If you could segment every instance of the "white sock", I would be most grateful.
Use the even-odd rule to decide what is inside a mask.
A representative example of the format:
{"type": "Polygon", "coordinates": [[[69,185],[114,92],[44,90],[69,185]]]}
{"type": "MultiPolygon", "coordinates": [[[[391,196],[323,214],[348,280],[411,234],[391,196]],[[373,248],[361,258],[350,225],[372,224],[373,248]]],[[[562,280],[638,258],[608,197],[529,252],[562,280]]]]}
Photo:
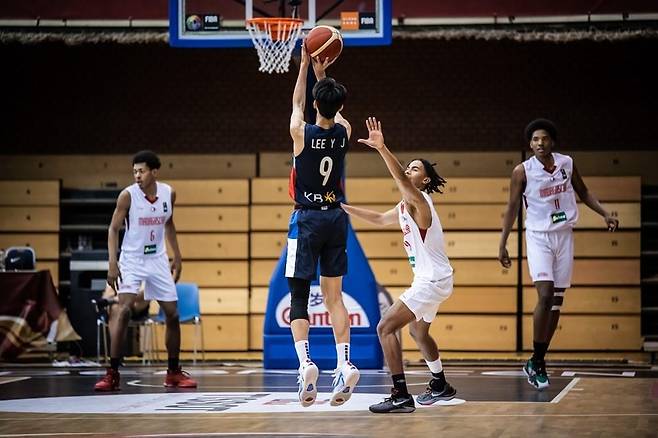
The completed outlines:
{"type": "Polygon", "coordinates": [[[433,361],[429,361],[425,360],[430,370],[433,374],[435,373],[439,373],[443,370],[442,363],[440,357],[437,360],[433,361]]]}
{"type": "Polygon", "coordinates": [[[303,340],[295,342],[295,348],[298,358],[300,365],[304,363],[306,360],[310,360],[309,351],[309,345],[308,340],[303,340]]]}
{"type": "Polygon", "coordinates": [[[337,368],[341,368],[344,363],[350,359],[350,343],[336,343],[337,359],[337,368]]]}

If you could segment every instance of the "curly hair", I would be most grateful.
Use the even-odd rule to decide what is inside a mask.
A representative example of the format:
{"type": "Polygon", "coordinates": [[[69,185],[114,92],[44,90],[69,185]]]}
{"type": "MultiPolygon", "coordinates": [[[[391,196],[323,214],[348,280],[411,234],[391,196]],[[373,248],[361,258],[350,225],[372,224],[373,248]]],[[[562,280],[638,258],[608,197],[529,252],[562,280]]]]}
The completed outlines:
{"type": "Polygon", "coordinates": [[[557,142],[557,129],[554,123],[550,120],[542,118],[538,118],[530,122],[526,127],[524,131],[525,137],[529,143],[532,138],[534,132],[541,129],[546,131],[554,142],[557,142]]]}
{"type": "Polygon", "coordinates": [[[153,170],[154,169],[158,169],[161,167],[161,163],[159,157],[153,152],[149,150],[142,150],[137,153],[133,158],[133,165],[140,163],[145,163],[149,169],[153,170]]]}
{"type": "Polygon", "coordinates": [[[423,164],[425,171],[426,175],[430,178],[430,182],[426,184],[422,190],[429,194],[436,192],[442,194],[443,192],[441,189],[446,185],[447,181],[437,173],[435,167],[438,163],[431,163],[427,160],[422,158],[415,158],[410,161],[410,163],[414,161],[419,161],[423,164]]]}

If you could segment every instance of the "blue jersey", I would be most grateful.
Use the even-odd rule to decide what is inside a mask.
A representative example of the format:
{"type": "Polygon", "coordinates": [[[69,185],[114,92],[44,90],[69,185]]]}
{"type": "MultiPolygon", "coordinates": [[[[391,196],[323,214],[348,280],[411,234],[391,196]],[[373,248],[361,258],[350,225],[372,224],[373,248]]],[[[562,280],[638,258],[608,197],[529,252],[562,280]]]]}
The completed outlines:
{"type": "Polygon", "coordinates": [[[300,154],[294,158],[290,178],[289,193],[298,206],[316,209],[324,209],[336,207],[341,202],[345,201],[343,182],[344,172],[344,160],[348,147],[348,138],[347,129],[337,122],[332,128],[326,129],[310,124],[306,124],[304,130],[304,148],[300,154]]]}

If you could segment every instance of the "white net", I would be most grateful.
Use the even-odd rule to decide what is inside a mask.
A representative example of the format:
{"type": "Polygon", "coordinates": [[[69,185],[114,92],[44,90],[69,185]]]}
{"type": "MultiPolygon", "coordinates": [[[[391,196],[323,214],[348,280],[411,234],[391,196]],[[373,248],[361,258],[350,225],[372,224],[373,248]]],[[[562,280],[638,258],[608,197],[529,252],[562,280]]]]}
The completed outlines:
{"type": "Polygon", "coordinates": [[[252,40],[257,51],[260,63],[259,71],[270,73],[284,73],[288,71],[292,52],[301,33],[303,21],[298,19],[253,19],[247,21],[247,27],[252,40]]]}

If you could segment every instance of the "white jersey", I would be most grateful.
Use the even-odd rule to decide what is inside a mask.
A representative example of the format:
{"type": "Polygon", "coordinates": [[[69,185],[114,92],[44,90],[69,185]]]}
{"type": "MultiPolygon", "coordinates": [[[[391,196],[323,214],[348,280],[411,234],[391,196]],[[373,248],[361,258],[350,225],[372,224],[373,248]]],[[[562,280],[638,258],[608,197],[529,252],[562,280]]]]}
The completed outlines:
{"type": "Polygon", "coordinates": [[[137,256],[161,256],[166,254],[165,235],[165,224],[172,215],[171,192],[171,186],[157,181],[156,201],[152,202],[147,199],[145,194],[136,183],[126,188],[132,198],[128,214],[125,220],[125,233],[121,248],[122,254],[137,256]]]}
{"type": "Polygon", "coordinates": [[[405,207],[404,200],[397,205],[400,226],[403,233],[404,246],[414,273],[414,279],[421,279],[431,281],[437,281],[452,275],[453,270],[446,255],[442,227],[437,213],[429,195],[421,192],[429,205],[431,213],[431,226],[427,229],[420,229],[405,207]]]}
{"type": "Polygon", "coordinates": [[[578,209],[572,184],[573,166],[573,161],[571,157],[557,153],[552,153],[555,167],[552,173],[544,169],[544,165],[534,156],[523,162],[526,178],[526,185],[523,195],[526,212],[525,226],[529,230],[546,232],[574,228],[578,218],[578,209]]]}

